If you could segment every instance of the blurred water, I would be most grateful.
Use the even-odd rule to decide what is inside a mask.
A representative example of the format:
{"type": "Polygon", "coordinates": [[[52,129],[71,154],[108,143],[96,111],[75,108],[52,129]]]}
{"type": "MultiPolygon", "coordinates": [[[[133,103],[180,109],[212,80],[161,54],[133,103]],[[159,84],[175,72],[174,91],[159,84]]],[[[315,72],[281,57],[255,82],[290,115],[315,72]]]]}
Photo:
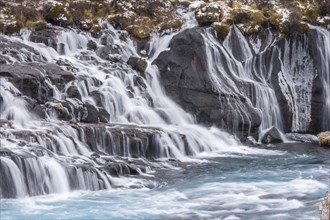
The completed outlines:
{"type": "Polygon", "coordinates": [[[233,154],[216,158],[208,158],[199,163],[181,163],[180,169],[171,169],[157,170],[153,176],[143,178],[155,183],[154,187],[137,189],[125,188],[96,191],[80,191],[67,194],[58,194],[20,199],[6,199],[1,201],[1,219],[319,219],[319,204],[320,200],[330,186],[330,150],[314,146],[299,146],[302,144],[296,144],[281,154],[249,155],[233,154]]]}

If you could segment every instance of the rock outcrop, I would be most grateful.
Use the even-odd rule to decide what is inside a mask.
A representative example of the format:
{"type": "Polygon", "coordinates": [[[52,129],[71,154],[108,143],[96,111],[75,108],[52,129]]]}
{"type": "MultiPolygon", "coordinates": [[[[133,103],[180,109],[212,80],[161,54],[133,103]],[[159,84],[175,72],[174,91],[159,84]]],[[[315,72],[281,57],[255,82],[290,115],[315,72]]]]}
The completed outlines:
{"type": "Polygon", "coordinates": [[[270,129],[265,132],[261,138],[261,142],[265,144],[282,143],[283,141],[283,139],[282,139],[280,131],[274,127],[271,127],[270,129]]]}
{"type": "Polygon", "coordinates": [[[220,94],[214,87],[208,73],[209,71],[205,54],[205,47],[201,33],[204,30],[201,28],[194,28],[182,32],[174,37],[170,44],[170,50],[161,53],[154,63],[158,66],[160,73],[161,81],[168,95],[172,98],[186,110],[196,116],[197,120],[201,123],[209,125],[214,124],[222,128],[241,134],[248,135],[256,132],[261,122],[260,115],[246,99],[238,94],[220,94]],[[237,114],[230,104],[234,102],[239,102],[242,107],[246,110],[245,115],[235,116],[237,114]]]}

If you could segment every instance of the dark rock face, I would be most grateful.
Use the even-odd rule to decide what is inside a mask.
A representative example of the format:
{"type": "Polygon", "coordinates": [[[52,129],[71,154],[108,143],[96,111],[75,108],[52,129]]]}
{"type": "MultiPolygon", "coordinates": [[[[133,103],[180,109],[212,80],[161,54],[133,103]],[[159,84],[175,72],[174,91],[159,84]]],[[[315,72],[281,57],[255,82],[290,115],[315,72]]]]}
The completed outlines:
{"type": "Polygon", "coordinates": [[[89,40],[87,44],[87,49],[90,50],[96,50],[97,49],[97,45],[95,41],[91,40],[89,40]]]}
{"type": "Polygon", "coordinates": [[[50,29],[46,29],[38,31],[33,31],[30,36],[30,40],[33,42],[38,43],[42,43],[46,45],[55,49],[56,50],[58,45],[57,43],[56,36],[57,36],[59,32],[57,29],[52,28],[50,29]]]}
{"type": "Polygon", "coordinates": [[[6,78],[16,86],[22,93],[22,94],[37,100],[38,103],[44,103],[53,96],[53,90],[46,81],[46,77],[61,90],[65,85],[65,84],[74,79],[74,76],[69,72],[63,71],[60,67],[55,64],[22,64],[14,65],[2,64],[0,67],[0,76],[6,78]]]}
{"type": "Polygon", "coordinates": [[[270,128],[268,131],[267,130],[261,138],[261,142],[267,144],[275,143],[279,143],[283,142],[283,141],[281,137],[281,135],[278,129],[274,127],[270,128]]]}
{"type": "Polygon", "coordinates": [[[141,72],[145,72],[145,71],[147,67],[147,63],[144,59],[136,57],[132,57],[134,56],[130,57],[128,61],[127,60],[127,64],[131,65],[133,69],[137,70],[141,72]]]}
{"type": "Polygon", "coordinates": [[[209,49],[206,55],[207,41],[204,41],[206,30],[202,28],[192,28],[184,31],[173,37],[170,44],[170,50],[162,52],[154,62],[159,67],[161,82],[165,89],[166,93],[187,111],[195,115],[199,122],[207,124],[214,124],[229,131],[246,136],[255,133],[261,121],[260,113],[268,108],[266,101],[260,107],[256,104],[259,99],[265,100],[269,98],[261,96],[259,91],[266,91],[263,87],[267,87],[272,91],[271,96],[279,103],[274,108],[279,109],[273,119],[274,121],[269,125],[273,125],[276,119],[277,126],[285,132],[317,133],[328,129],[324,127],[324,87],[324,66],[328,61],[324,60],[324,52],[320,51],[318,44],[325,45],[320,38],[324,37],[319,30],[311,29],[308,34],[291,36],[278,40],[272,31],[266,30],[253,37],[244,37],[237,28],[233,28],[225,42],[219,42],[220,47],[213,50],[209,49]],[[236,89],[230,89],[223,93],[221,88],[215,88],[211,72],[215,73],[222,82],[228,82],[227,77],[242,94],[237,94],[236,89]],[[212,60],[212,68],[207,63],[210,55],[219,58],[212,60]],[[248,80],[239,78],[245,74],[249,75],[248,80]],[[261,43],[258,50],[255,43],[257,40],[261,43]],[[256,111],[253,106],[260,108],[260,112],[256,111]]]}
{"type": "Polygon", "coordinates": [[[205,55],[205,47],[201,33],[202,29],[195,28],[184,31],[173,38],[170,44],[170,50],[161,53],[154,63],[158,66],[160,73],[162,85],[165,87],[166,93],[187,111],[195,115],[198,121],[205,124],[210,125],[214,124],[222,128],[235,132],[239,135],[247,135],[255,133],[262,120],[258,113],[251,104],[247,102],[237,94],[230,96],[217,92],[214,88],[208,73],[207,61],[205,55]],[[232,101],[239,100],[249,113],[237,120],[238,128],[232,128],[235,112],[230,107],[232,101]]]}
{"type": "Polygon", "coordinates": [[[98,123],[99,121],[98,117],[99,115],[99,111],[94,105],[87,103],[85,104],[84,105],[84,106],[86,109],[87,110],[85,114],[82,116],[81,121],[89,123],[98,123]]]}

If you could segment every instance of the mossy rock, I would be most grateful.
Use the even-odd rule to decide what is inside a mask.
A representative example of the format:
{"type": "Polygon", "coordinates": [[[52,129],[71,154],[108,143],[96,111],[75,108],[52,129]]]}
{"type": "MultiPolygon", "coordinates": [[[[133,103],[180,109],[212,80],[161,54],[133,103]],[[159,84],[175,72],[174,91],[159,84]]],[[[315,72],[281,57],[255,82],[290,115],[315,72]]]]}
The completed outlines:
{"type": "Polygon", "coordinates": [[[148,17],[138,17],[133,23],[133,24],[127,27],[127,30],[135,36],[141,39],[148,38],[152,32],[153,30],[153,25],[152,20],[148,17]]]}
{"type": "Polygon", "coordinates": [[[221,4],[220,4],[216,2],[214,2],[207,4],[203,4],[198,8],[196,9],[195,13],[195,17],[199,24],[202,25],[209,25],[213,23],[214,22],[220,22],[223,15],[223,12],[221,8],[221,4]]]}
{"type": "Polygon", "coordinates": [[[64,5],[60,4],[56,4],[52,6],[51,5],[47,13],[46,14],[45,18],[48,20],[52,21],[56,21],[62,14],[65,14],[65,10],[64,5]]]}
{"type": "Polygon", "coordinates": [[[266,24],[267,20],[262,11],[257,10],[253,9],[249,10],[245,9],[236,9],[232,11],[232,17],[233,21],[235,24],[239,24],[238,26],[244,33],[249,35],[254,33],[258,33],[261,29],[262,26],[266,24]]]}
{"type": "Polygon", "coordinates": [[[47,28],[47,23],[44,21],[37,21],[35,22],[31,21],[27,21],[25,25],[27,27],[36,31],[38,31],[43,30],[47,28]]]}
{"type": "Polygon", "coordinates": [[[174,6],[178,6],[189,7],[189,5],[195,0],[170,0],[171,2],[174,6]]]}
{"type": "Polygon", "coordinates": [[[20,22],[14,22],[16,23],[12,23],[8,25],[5,25],[4,28],[4,34],[9,35],[11,35],[19,33],[22,28],[24,27],[22,23],[20,22]]]}
{"type": "Polygon", "coordinates": [[[181,20],[177,18],[170,18],[172,19],[165,20],[157,25],[154,30],[156,32],[160,32],[171,29],[179,29],[182,25],[182,20],[181,20]]]}
{"type": "Polygon", "coordinates": [[[172,3],[170,1],[156,0],[137,0],[133,2],[128,0],[113,0],[112,3],[112,12],[115,14],[108,16],[108,21],[111,23],[117,24],[128,31],[136,37],[140,39],[144,39],[149,37],[152,32],[160,32],[171,29],[179,29],[182,25],[181,19],[177,16],[172,3]]]}
{"type": "Polygon", "coordinates": [[[230,31],[230,29],[231,25],[225,22],[215,22],[212,24],[212,28],[216,31],[217,35],[220,38],[218,39],[224,40],[230,31]]]}
{"type": "Polygon", "coordinates": [[[111,15],[108,16],[108,22],[112,23],[116,23],[121,25],[121,27],[125,28],[131,25],[133,25],[134,22],[137,18],[138,17],[136,13],[128,11],[129,12],[122,13],[111,15]]]}
{"type": "Polygon", "coordinates": [[[317,136],[319,139],[320,144],[323,146],[325,146],[330,147],[330,131],[326,131],[328,132],[322,132],[317,135],[317,136]]]}

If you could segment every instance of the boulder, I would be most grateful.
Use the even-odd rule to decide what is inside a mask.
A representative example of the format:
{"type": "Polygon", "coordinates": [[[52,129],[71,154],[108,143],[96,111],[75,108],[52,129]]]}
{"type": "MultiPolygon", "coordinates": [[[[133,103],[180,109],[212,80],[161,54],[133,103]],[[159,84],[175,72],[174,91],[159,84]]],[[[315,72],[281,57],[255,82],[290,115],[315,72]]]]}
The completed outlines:
{"type": "Polygon", "coordinates": [[[330,131],[326,131],[328,132],[322,132],[317,135],[318,139],[319,139],[319,142],[322,146],[326,146],[330,147],[330,131]]]}
{"type": "Polygon", "coordinates": [[[81,100],[81,95],[77,87],[78,86],[72,85],[70,86],[69,86],[66,92],[67,93],[67,97],[72,98],[76,98],[80,100],[81,100]]]}
{"type": "Polygon", "coordinates": [[[49,63],[47,64],[23,64],[25,63],[13,65],[3,64],[0,65],[0,76],[6,78],[18,88],[22,94],[34,99],[39,103],[44,103],[53,96],[53,89],[46,81],[48,78],[51,82],[51,84],[55,84],[59,90],[63,89],[66,83],[67,83],[75,78],[72,73],[63,70],[56,64],[49,63]]]}
{"type": "Polygon", "coordinates": [[[127,64],[130,64],[128,65],[132,66],[132,68],[141,72],[145,72],[145,71],[147,67],[147,65],[148,65],[146,60],[142,58],[132,56],[128,59],[127,64]]]}
{"type": "Polygon", "coordinates": [[[144,39],[148,38],[152,32],[160,32],[172,29],[176,29],[181,28],[182,22],[178,15],[177,15],[171,2],[167,0],[138,0],[133,2],[125,1],[113,0],[113,9],[115,13],[108,15],[108,21],[127,30],[129,32],[136,37],[140,39],[144,39]]]}
{"type": "Polygon", "coordinates": [[[93,123],[97,123],[99,122],[98,115],[99,117],[99,112],[98,108],[91,104],[87,103],[85,103],[84,106],[87,110],[82,116],[81,120],[82,122],[93,123]]]}
{"type": "Polygon", "coordinates": [[[275,127],[272,127],[266,131],[261,137],[261,142],[265,144],[280,143],[284,142],[283,141],[280,131],[275,127]]]}
{"type": "Polygon", "coordinates": [[[96,50],[97,48],[97,43],[95,41],[91,40],[89,40],[87,44],[87,49],[90,50],[96,50]]]}
{"type": "Polygon", "coordinates": [[[110,118],[110,113],[109,115],[108,111],[103,108],[98,108],[98,113],[99,111],[98,118],[99,116],[99,121],[104,123],[108,123],[110,118]]]}
{"type": "Polygon", "coordinates": [[[222,7],[223,7],[222,3],[220,2],[211,2],[207,4],[203,4],[198,8],[196,9],[195,14],[196,19],[200,25],[209,25],[213,23],[213,22],[217,22],[220,21],[223,15],[222,7]]]}
{"type": "Polygon", "coordinates": [[[291,140],[300,142],[305,143],[318,144],[319,142],[318,137],[314,135],[310,134],[293,133],[286,133],[285,136],[289,139],[291,140]]]}

